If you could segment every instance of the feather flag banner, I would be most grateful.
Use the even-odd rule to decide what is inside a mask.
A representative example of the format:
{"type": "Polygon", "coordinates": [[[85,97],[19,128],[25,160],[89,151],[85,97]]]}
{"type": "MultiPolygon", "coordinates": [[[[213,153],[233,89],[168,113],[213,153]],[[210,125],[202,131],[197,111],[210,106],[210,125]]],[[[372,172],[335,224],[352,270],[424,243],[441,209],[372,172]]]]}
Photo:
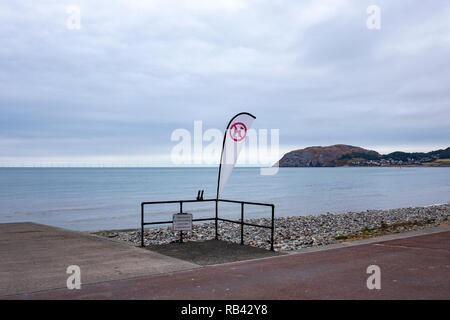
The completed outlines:
{"type": "Polygon", "coordinates": [[[217,190],[217,198],[218,200],[233,170],[241,150],[244,145],[249,130],[253,122],[256,117],[251,114],[246,112],[242,112],[234,116],[229,122],[225,132],[219,168],[219,172],[217,190]]]}

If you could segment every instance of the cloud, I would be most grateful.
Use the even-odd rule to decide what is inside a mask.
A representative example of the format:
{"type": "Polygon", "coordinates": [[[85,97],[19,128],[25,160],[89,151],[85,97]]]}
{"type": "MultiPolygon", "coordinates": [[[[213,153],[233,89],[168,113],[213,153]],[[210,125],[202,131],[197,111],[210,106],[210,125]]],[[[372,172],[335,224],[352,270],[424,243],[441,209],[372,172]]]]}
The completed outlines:
{"type": "Polygon", "coordinates": [[[409,149],[449,145],[450,130],[447,124],[450,120],[450,30],[448,22],[450,6],[446,1],[378,1],[382,19],[380,31],[366,29],[367,9],[371,1],[192,1],[86,1],[17,1],[0,3],[0,160],[12,164],[23,156],[29,161],[69,156],[78,159],[122,159],[134,155],[138,157],[157,156],[161,163],[168,159],[171,147],[170,133],[177,128],[191,129],[194,120],[204,120],[204,126],[222,129],[233,114],[245,110],[257,115],[256,127],[279,128],[282,149],[321,144],[344,143],[390,149],[397,144],[409,149]],[[68,5],[80,6],[81,12],[81,30],[71,30],[66,27],[68,5]]]}

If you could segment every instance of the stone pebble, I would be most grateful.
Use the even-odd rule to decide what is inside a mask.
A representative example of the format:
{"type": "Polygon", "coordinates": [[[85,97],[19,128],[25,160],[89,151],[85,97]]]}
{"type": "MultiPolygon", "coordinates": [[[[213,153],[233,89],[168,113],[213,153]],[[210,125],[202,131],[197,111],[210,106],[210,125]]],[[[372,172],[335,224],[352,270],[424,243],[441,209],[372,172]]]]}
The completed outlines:
{"type": "MultiPolygon", "coordinates": [[[[450,203],[420,207],[413,207],[385,210],[370,210],[359,212],[351,212],[335,214],[330,213],[318,215],[279,217],[275,219],[274,247],[275,251],[290,251],[308,247],[328,245],[342,241],[371,237],[392,233],[396,233],[449,224],[450,203]]],[[[163,226],[154,228],[146,228],[144,234],[144,245],[173,243],[179,240],[179,233],[172,230],[171,226],[163,226]]],[[[244,243],[256,247],[270,249],[270,242],[271,230],[249,226],[244,226],[244,243]]],[[[206,222],[204,223],[195,223],[191,232],[183,232],[183,241],[201,241],[215,239],[215,222],[206,222]]],[[[139,246],[141,242],[141,230],[132,230],[130,231],[101,231],[94,234],[131,243],[139,246]]],[[[240,225],[227,222],[219,222],[219,239],[239,243],[241,235],[240,225]]],[[[270,226],[270,219],[258,218],[244,221],[251,223],[270,226]]]]}

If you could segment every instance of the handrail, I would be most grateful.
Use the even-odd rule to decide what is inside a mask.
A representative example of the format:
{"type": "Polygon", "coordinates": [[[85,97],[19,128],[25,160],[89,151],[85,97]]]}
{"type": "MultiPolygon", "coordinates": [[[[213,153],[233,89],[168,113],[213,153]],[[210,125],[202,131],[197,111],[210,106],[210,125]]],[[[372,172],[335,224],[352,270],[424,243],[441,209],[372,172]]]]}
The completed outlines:
{"type": "MultiPolygon", "coordinates": [[[[244,225],[263,228],[271,229],[271,251],[274,251],[274,211],[275,207],[274,204],[263,203],[244,201],[224,199],[204,199],[194,200],[191,199],[187,200],[176,200],[141,202],[141,247],[144,247],[144,225],[166,224],[173,223],[173,221],[166,221],[144,222],[144,206],[146,205],[179,203],[180,207],[180,213],[183,213],[183,203],[204,202],[215,202],[215,217],[192,219],[193,222],[215,220],[215,239],[218,240],[218,221],[240,224],[241,226],[241,244],[244,245],[244,225]],[[271,225],[269,226],[255,224],[244,222],[244,205],[251,205],[268,206],[272,208],[271,221],[271,225]],[[238,203],[241,204],[241,221],[219,218],[218,211],[218,202],[238,203]]],[[[180,241],[181,243],[183,234],[180,230],[180,241]]]]}

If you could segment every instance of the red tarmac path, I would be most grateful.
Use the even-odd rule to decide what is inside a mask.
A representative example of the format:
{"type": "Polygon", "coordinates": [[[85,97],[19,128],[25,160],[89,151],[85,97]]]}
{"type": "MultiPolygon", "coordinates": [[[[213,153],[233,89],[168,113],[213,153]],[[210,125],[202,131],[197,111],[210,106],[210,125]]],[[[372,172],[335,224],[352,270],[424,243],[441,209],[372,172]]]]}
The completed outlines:
{"type": "Polygon", "coordinates": [[[16,299],[450,299],[450,231],[446,231],[411,237],[318,251],[293,253],[288,255],[256,260],[204,267],[191,270],[83,285],[81,290],[58,289],[6,297],[16,299]],[[365,268],[374,264],[381,268],[381,290],[370,290],[365,286],[368,275],[365,268]]]}

